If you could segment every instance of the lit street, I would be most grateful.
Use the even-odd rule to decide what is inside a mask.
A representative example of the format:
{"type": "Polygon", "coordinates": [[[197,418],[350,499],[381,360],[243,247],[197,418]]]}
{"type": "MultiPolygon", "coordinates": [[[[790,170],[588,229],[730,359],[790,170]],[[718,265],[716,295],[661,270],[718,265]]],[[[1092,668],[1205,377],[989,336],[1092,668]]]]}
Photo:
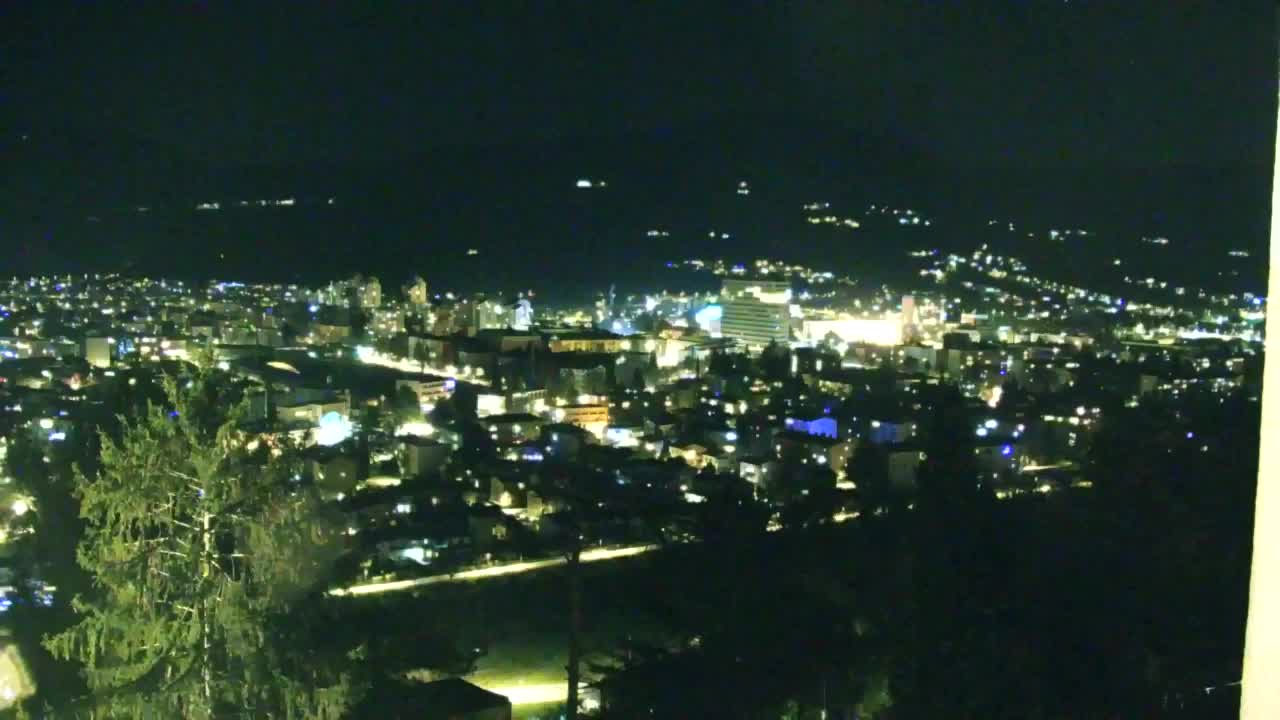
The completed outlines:
{"type": "MultiPolygon", "coordinates": [[[[358,596],[399,592],[444,583],[470,582],[497,577],[527,573],[564,565],[568,561],[562,556],[539,560],[511,563],[468,570],[446,575],[436,575],[412,579],[367,583],[328,591],[332,596],[358,596]]],[[[580,562],[591,563],[632,557],[659,549],[655,543],[614,548],[601,548],[583,551],[580,562]]]]}

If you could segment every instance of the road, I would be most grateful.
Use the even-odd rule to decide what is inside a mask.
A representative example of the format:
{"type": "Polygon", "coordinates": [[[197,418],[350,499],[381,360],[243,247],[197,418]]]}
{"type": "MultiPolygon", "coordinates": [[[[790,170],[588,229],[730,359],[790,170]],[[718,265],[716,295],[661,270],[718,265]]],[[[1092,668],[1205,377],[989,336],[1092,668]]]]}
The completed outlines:
{"type": "MultiPolygon", "coordinates": [[[[330,590],[328,594],[332,596],[358,596],[400,592],[437,584],[479,581],[491,578],[533,572],[566,564],[567,560],[562,556],[543,559],[501,564],[446,574],[407,579],[365,583],[330,590]]],[[[641,544],[614,548],[598,548],[582,551],[581,562],[590,563],[627,558],[657,550],[661,547],[656,544],[641,544]]],[[[833,522],[842,523],[857,518],[860,514],[840,512],[833,517],[833,522]]],[[[767,528],[771,531],[781,530],[780,525],[767,528]]]]}
{"type": "Polygon", "coordinates": [[[454,377],[472,384],[486,386],[490,383],[485,379],[477,376],[469,367],[457,368],[447,367],[443,368],[426,365],[416,361],[396,357],[370,349],[363,349],[358,350],[357,356],[360,361],[366,364],[381,366],[409,373],[437,375],[443,377],[454,377]]]}
{"type": "MultiPolygon", "coordinates": [[[[445,575],[437,575],[401,580],[366,583],[330,590],[328,594],[334,596],[361,596],[405,591],[435,584],[469,582],[503,576],[527,573],[563,565],[568,561],[562,556],[538,560],[509,563],[473,569],[445,575]]],[[[627,558],[657,550],[660,546],[655,544],[644,544],[612,548],[598,548],[582,551],[581,562],[590,563],[627,558]]]]}

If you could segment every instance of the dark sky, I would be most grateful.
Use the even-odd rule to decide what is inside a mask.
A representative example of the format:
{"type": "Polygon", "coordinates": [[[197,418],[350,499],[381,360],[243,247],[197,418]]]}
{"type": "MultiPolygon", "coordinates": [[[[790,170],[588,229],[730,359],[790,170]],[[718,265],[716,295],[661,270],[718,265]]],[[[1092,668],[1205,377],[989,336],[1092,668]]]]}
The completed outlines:
{"type": "Polygon", "coordinates": [[[0,3],[0,30],[4,38],[0,102],[0,127],[7,145],[23,134],[55,143],[65,133],[166,150],[215,168],[248,163],[381,162],[432,148],[687,130],[710,133],[721,127],[802,127],[896,138],[939,162],[960,166],[1135,167],[1172,164],[1237,165],[1271,161],[1276,90],[1275,18],[1271,2],[832,2],[637,3],[589,2],[332,3],[308,2],[59,3],[42,1],[0,3]]]}

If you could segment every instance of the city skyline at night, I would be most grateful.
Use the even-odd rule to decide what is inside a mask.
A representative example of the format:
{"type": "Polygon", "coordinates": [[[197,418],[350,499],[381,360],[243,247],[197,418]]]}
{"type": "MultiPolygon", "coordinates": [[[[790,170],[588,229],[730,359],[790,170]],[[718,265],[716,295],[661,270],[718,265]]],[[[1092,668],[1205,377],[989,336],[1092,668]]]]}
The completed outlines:
{"type": "MultiPolygon", "coordinates": [[[[0,717],[562,720],[923,720],[927,718],[1236,718],[1240,712],[1260,460],[1277,101],[1275,8],[1266,3],[1028,1],[1001,3],[163,3],[139,5],[33,2],[0,5],[0,570],[0,717]]],[[[1250,657],[1264,630],[1255,586],[1250,657]]]]}

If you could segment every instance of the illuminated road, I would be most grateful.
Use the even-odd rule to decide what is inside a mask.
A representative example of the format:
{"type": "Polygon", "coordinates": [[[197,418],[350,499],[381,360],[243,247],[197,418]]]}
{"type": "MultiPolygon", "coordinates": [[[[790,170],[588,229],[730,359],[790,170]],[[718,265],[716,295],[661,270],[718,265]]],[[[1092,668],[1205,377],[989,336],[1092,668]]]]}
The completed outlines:
{"type": "MultiPolygon", "coordinates": [[[[329,594],[333,596],[357,596],[398,592],[436,584],[477,581],[490,578],[531,572],[566,564],[566,558],[560,556],[540,560],[510,563],[463,571],[446,575],[438,575],[402,580],[368,583],[330,590],[329,594]]],[[[599,548],[582,551],[581,562],[590,563],[631,557],[656,550],[661,546],[653,544],[646,544],[614,548],[599,548]]]]}
{"type": "Polygon", "coordinates": [[[375,365],[415,374],[427,374],[445,377],[456,377],[477,385],[488,385],[488,381],[482,378],[476,377],[470,368],[441,368],[428,365],[424,367],[422,363],[411,360],[398,358],[371,350],[362,350],[357,352],[359,360],[366,364],[375,365]]]}

